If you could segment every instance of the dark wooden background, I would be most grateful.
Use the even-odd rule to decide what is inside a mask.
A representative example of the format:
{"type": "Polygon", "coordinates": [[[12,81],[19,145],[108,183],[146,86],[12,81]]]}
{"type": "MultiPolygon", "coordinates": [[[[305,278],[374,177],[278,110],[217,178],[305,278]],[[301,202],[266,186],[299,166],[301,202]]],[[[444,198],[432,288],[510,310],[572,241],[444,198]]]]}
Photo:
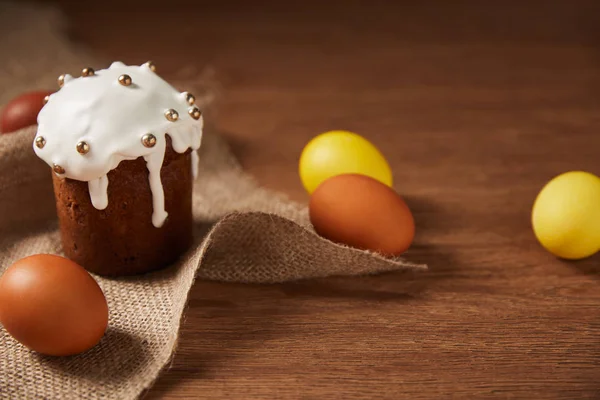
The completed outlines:
{"type": "Polygon", "coordinates": [[[577,262],[561,262],[540,248],[530,228],[530,208],[539,189],[556,174],[577,168],[600,174],[600,1],[579,1],[299,2],[239,2],[145,2],[111,1],[100,3],[60,1],[69,17],[71,36],[103,55],[129,63],[154,59],[166,78],[180,69],[206,70],[222,87],[216,124],[224,131],[244,166],[265,186],[285,192],[298,201],[308,201],[297,175],[297,160],[304,144],[313,136],[329,129],[349,129],[364,135],[381,148],[393,166],[397,190],[406,198],[416,217],[417,239],[408,257],[430,265],[431,273],[409,282],[397,274],[352,279],[338,278],[271,286],[230,285],[198,282],[193,289],[176,358],[145,398],[221,398],[266,399],[387,398],[391,399],[490,398],[548,399],[561,398],[600,398],[600,256],[577,262]]]}

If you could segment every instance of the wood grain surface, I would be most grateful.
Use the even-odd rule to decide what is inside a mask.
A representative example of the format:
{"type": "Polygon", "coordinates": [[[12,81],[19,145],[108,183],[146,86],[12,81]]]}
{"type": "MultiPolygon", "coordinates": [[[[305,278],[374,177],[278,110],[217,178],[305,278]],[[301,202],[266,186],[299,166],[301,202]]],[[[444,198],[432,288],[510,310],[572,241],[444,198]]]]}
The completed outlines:
{"type": "Polygon", "coordinates": [[[191,73],[206,70],[221,86],[217,126],[225,132],[243,166],[266,186],[286,193],[298,201],[308,201],[297,176],[297,161],[303,145],[314,135],[332,129],[349,129],[364,135],[381,148],[393,167],[396,186],[416,215],[417,239],[407,258],[429,264],[432,272],[411,282],[396,274],[359,278],[337,278],[269,286],[238,285],[198,282],[191,293],[176,358],[144,398],[313,399],[431,399],[454,398],[566,399],[600,398],[600,256],[577,262],[560,261],[540,248],[530,228],[530,209],[537,193],[551,177],[572,169],[600,173],[600,6],[597,1],[309,2],[167,2],[156,5],[119,1],[118,13],[88,2],[60,2],[69,16],[71,37],[105,56],[127,62],[155,60],[166,79],[183,69],[191,73]]]}

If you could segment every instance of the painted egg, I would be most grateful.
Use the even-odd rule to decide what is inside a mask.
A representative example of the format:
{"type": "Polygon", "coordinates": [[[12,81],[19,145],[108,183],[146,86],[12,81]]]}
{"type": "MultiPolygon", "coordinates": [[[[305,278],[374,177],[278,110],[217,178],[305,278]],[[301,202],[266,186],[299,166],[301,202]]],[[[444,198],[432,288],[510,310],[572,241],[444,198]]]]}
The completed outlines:
{"type": "Polygon", "coordinates": [[[332,241],[353,247],[376,252],[386,255],[399,255],[406,251],[412,244],[415,234],[415,225],[413,216],[409,208],[402,198],[393,189],[370,177],[358,174],[342,174],[325,180],[313,193],[310,199],[309,208],[310,220],[318,234],[332,241]]]}
{"type": "Polygon", "coordinates": [[[45,355],[60,356],[74,355],[85,351],[95,346],[104,335],[108,322],[108,309],[106,300],[102,291],[94,279],[79,265],[63,257],[52,255],[34,255],[19,260],[7,269],[0,278],[0,322],[11,336],[28,348],[45,355]]]}
{"type": "Polygon", "coordinates": [[[49,91],[36,91],[23,94],[13,99],[4,107],[0,116],[0,133],[8,133],[37,124],[37,117],[44,104],[45,98],[54,92],[49,91]]]}
{"type": "Polygon", "coordinates": [[[600,178],[590,173],[581,171],[571,171],[557,176],[545,185],[538,195],[534,203],[532,213],[532,224],[535,235],[543,247],[555,256],[566,259],[581,259],[592,255],[600,250],[600,178]]]}
{"type": "Polygon", "coordinates": [[[337,175],[351,173],[369,176],[391,187],[393,183],[391,169],[383,155],[374,145],[364,138],[354,133],[346,131],[330,131],[317,136],[306,145],[301,154],[299,164],[299,172],[302,184],[310,195],[324,180],[337,175]]]}

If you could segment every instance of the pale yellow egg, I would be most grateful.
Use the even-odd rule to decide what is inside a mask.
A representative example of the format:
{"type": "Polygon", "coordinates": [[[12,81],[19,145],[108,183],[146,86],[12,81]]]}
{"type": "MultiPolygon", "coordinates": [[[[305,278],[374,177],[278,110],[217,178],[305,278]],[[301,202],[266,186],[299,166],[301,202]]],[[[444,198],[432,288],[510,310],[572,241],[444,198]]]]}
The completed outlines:
{"type": "Polygon", "coordinates": [[[387,161],[380,151],[370,142],[361,136],[351,132],[338,130],[326,132],[315,137],[305,146],[300,157],[299,166],[299,172],[302,184],[310,195],[324,180],[337,175],[354,173],[369,176],[392,188],[393,183],[391,170],[387,161]]]}
{"type": "Polygon", "coordinates": [[[600,250],[600,178],[590,173],[581,171],[571,171],[557,176],[545,185],[538,195],[533,205],[532,218],[533,229],[537,238],[544,248],[558,257],[566,259],[580,259],[588,257],[600,250]]]}

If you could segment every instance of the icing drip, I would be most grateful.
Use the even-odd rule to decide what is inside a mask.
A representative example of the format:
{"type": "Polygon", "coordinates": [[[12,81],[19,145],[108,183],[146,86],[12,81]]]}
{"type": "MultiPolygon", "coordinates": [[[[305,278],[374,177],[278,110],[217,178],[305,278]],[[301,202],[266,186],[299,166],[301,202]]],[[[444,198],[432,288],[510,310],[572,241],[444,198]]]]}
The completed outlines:
{"type": "Polygon", "coordinates": [[[168,214],[165,208],[164,191],[160,175],[166,149],[166,134],[170,137],[173,150],[181,154],[191,149],[191,166],[193,177],[197,178],[199,161],[197,151],[200,147],[203,129],[203,117],[193,113],[187,92],[180,93],[152,71],[149,64],[138,66],[128,66],[120,62],[115,62],[107,69],[99,70],[92,76],[74,78],[68,74],[64,76],[62,88],[51,96],[38,115],[38,128],[37,137],[43,137],[45,145],[39,148],[33,144],[36,154],[55,170],[60,166],[60,177],[88,182],[89,193],[94,207],[101,210],[108,206],[108,172],[118,167],[121,161],[144,157],[148,169],[153,208],[152,223],[157,228],[163,226],[168,214]],[[169,109],[177,113],[176,118],[165,116],[169,109]],[[128,84],[123,84],[120,79],[124,75],[131,79],[128,84]]]}
{"type": "Polygon", "coordinates": [[[101,210],[105,209],[108,205],[108,177],[106,175],[102,176],[102,177],[88,181],[88,185],[91,201],[95,208],[101,210]]]}
{"type": "Polygon", "coordinates": [[[192,138],[193,141],[191,145],[192,149],[192,168],[193,178],[196,179],[198,175],[199,159],[198,150],[201,146],[202,134],[203,133],[202,129],[202,125],[196,125],[192,128],[194,129],[194,134],[192,138]]]}
{"type": "Polygon", "coordinates": [[[192,126],[191,129],[173,129],[168,132],[171,139],[172,145],[175,151],[181,153],[185,152],[188,148],[192,148],[191,157],[191,166],[194,179],[197,178],[198,173],[199,157],[197,151],[200,148],[202,135],[201,123],[200,126],[196,125],[192,126]]]}
{"type": "Polygon", "coordinates": [[[163,151],[158,151],[144,157],[149,173],[149,182],[152,194],[153,206],[152,224],[159,229],[164,223],[168,215],[165,209],[164,189],[162,185],[160,173],[162,164],[164,159],[164,148],[163,151]]]}
{"type": "Polygon", "coordinates": [[[193,150],[191,154],[191,158],[192,170],[193,178],[196,179],[198,175],[199,157],[198,152],[195,150],[193,150]]]}

